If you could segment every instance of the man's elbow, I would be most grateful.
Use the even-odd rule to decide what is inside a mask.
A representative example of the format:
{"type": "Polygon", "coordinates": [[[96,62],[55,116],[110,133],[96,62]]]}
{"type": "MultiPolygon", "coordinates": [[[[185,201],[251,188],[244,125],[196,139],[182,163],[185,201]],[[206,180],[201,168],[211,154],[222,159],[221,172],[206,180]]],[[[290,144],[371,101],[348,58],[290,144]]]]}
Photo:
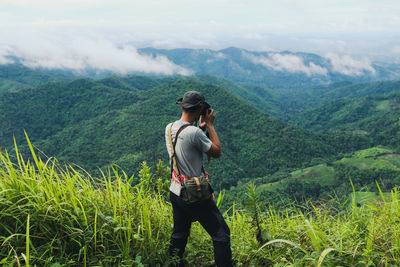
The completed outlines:
{"type": "Polygon", "coordinates": [[[218,146],[212,145],[210,149],[207,153],[207,155],[213,157],[213,158],[217,158],[221,157],[222,153],[222,151],[220,147],[218,146]]]}
{"type": "Polygon", "coordinates": [[[221,148],[218,147],[214,149],[212,155],[210,155],[214,158],[218,158],[221,157],[222,153],[222,152],[221,148]]]}
{"type": "Polygon", "coordinates": [[[215,156],[214,157],[214,158],[218,158],[221,157],[222,153],[222,152],[220,149],[219,152],[217,152],[215,156]]]}

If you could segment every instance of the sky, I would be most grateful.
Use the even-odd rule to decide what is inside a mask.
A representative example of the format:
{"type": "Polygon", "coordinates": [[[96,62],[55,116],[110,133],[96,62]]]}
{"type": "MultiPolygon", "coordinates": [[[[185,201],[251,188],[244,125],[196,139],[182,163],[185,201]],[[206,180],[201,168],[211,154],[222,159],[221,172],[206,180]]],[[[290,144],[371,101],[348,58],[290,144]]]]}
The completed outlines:
{"type": "Polygon", "coordinates": [[[187,70],[175,65],[164,57],[151,58],[139,54],[136,49],[141,47],[170,48],[200,48],[221,49],[232,46],[258,51],[298,51],[315,53],[321,55],[333,55],[350,57],[362,60],[388,61],[400,64],[400,0],[258,0],[108,0],[0,0],[0,65],[9,62],[9,55],[25,58],[26,65],[65,68],[83,68],[87,66],[98,66],[105,69],[116,69],[122,72],[139,70],[144,72],[177,73],[186,74],[187,70]]]}

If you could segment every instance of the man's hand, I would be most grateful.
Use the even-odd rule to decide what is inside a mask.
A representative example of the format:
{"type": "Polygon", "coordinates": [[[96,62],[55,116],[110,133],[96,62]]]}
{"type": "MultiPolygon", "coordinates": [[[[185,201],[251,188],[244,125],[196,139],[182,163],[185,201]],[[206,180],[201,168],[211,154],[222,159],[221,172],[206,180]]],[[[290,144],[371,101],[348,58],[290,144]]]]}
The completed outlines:
{"type": "Polygon", "coordinates": [[[213,122],[215,118],[214,111],[214,109],[213,109],[209,112],[207,112],[205,116],[200,116],[200,122],[199,126],[204,129],[206,126],[209,127],[213,125],[213,122]]]}
{"type": "Polygon", "coordinates": [[[199,126],[204,132],[206,125],[205,116],[201,115],[200,117],[199,126]]]}
{"type": "Polygon", "coordinates": [[[211,148],[210,149],[207,153],[208,159],[212,157],[216,158],[220,157],[222,153],[220,145],[220,142],[214,128],[213,123],[215,118],[214,109],[212,109],[201,121],[201,123],[205,124],[207,126],[209,133],[209,137],[212,142],[211,148]]]}

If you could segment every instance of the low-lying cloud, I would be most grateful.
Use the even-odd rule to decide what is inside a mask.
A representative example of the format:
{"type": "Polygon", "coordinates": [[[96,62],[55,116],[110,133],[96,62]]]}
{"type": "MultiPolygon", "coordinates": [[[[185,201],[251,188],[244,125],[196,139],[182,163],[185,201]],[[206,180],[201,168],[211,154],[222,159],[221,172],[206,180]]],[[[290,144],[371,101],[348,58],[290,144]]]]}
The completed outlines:
{"type": "Polygon", "coordinates": [[[339,56],[340,55],[330,53],[326,55],[326,58],[329,59],[332,66],[332,71],[351,76],[358,76],[363,75],[367,72],[371,72],[370,73],[375,75],[376,71],[371,64],[371,62],[367,59],[357,60],[347,55],[339,56]]]}
{"type": "Polygon", "coordinates": [[[12,63],[12,60],[8,59],[7,56],[9,55],[8,48],[7,46],[0,46],[0,64],[5,64],[12,63]]]}
{"type": "Polygon", "coordinates": [[[311,61],[307,66],[304,62],[302,58],[294,55],[286,54],[281,54],[275,53],[277,54],[270,54],[268,58],[263,56],[256,56],[248,54],[247,57],[256,64],[260,64],[266,67],[271,68],[278,71],[286,71],[294,73],[295,72],[304,72],[307,76],[316,75],[327,75],[327,69],[316,64],[311,61]]]}
{"type": "Polygon", "coordinates": [[[175,64],[169,60],[164,56],[152,56],[139,54],[136,48],[131,45],[117,45],[109,40],[101,39],[94,39],[79,37],[74,38],[71,40],[59,40],[52,38],[41,38],[36,36],[29,42],[22,42],[15,39],[14,43],[0,44],[0,64],[12,63],[11,57],[15,57],[19,58],[22,64],[29,67],[38,67],[54,69],[67,69],[75,71],[83,71],[87,69],[94,69],[102,71],[111,71],[123,74],[134,72],[153,73],[170,75],[174,74],[189,75],[191,71],[175,64]]]}

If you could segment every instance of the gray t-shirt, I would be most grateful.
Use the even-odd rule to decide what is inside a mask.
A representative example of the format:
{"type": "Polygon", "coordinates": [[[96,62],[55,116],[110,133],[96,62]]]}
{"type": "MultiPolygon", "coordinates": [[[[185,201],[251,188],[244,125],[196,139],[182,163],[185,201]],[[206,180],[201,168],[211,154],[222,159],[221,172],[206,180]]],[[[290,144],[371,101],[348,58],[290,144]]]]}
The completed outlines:
{"type": "MultiPolygon", "coordinates": [[[[181,173],[187,176],[191,177],[202,176],[203,153],[207,152],[211,149],[212,142],[205,134],[202,130],[197,127],[191,125],[183,129],[179,135],[178,140],[175,147],[177,164],[181,173]]],[[[189,124],[190,123],[179,120],[174,122],[171,131],[172,141],[174,142],[176,134],[180,127],[185,124],[189,124]]],[[[166,126],[165,133],[166,146],[170,157],[171,157],[171,149],[169,137],[169,130],[171,123],[166,126]]]]}

